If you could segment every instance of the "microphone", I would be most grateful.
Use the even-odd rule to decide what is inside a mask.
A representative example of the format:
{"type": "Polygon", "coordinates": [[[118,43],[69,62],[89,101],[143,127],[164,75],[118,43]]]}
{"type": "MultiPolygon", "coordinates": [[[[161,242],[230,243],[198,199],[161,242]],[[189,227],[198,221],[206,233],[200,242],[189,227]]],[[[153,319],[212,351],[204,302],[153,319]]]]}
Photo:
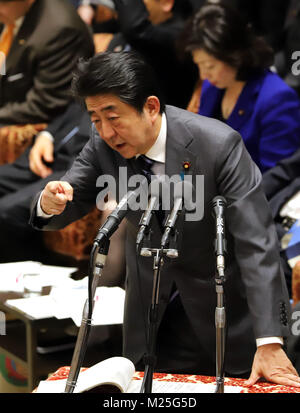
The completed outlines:
{"type": "MultiPolygon", "coordinates": [[[[143,214],[139,223],[139,229],[136,240],[136,244],[139,246],[143,239],[145,234],[149,227],[154,211],[158,209],[159,205],[160,195],[160,185],[164,185],[163,180],[158,178],[150,182],[149,188],[150,196],[147,208],[143,214]]],[[[162,186],[162,195],[164,190],[162,186]]]]}
{"type": "Polygon", "coordinates": [[[190,207],[187,209],[191,209],[191,199],[187,199],[187,196],[184,197],[184,193],[187,194],[189,189],[191,196],[192,194],[193,185],[188,181],[183,180],[176,183],[174,187],[174,203],[173,208],[166,221],[164,233],[161,240],[161,248],[164,249],[168,242],[171,234],[175,226],[178,217],[182,210],[185,205],[190,207]]]}
{"type": "Polygon", "coordinates": [[[217,269],[220,276],[224,276],[225,263],[224,262],[224,257],[227,251],[227,245],[225,237],[225,228],[224,215],[227,204],[227,202],[225,198],[221,196],[216,196],[212,202],[213,210],[213,214],[215,218],[216,222],[216,234],[215,247],[215,251],[217,258],[217,269]]]}
{"type": "Polygon", "coordinates": [[[101,227],[94,241],[99,244],[105,239],[109,239],[112,235],[118,228],[122,220],[136,201],[137,195],[140,193],[138,192],[139,188],[134,191],[129,191],[121,200],[113,211],[108,217],[105,222],[101,227]]]}

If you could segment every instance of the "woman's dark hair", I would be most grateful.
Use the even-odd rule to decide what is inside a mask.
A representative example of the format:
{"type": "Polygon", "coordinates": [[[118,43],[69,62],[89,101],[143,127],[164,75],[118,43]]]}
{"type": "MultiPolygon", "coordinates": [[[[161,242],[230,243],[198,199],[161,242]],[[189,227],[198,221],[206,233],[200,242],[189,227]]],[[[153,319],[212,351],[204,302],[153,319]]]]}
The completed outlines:
{"type": "Polygon", "coordinates": [[[96,55],[86,61],[80,60],[76,71],[73,76],[72,87],[73,95],[77,98],[84,99],[91,96],[110,94],[117,96],[122,101],[134,107],[137,111],[141,113],[148,97],[154,95],[158,97],[160,101],[160,111],[163,112],[165,107],[164,100],[161,93],[153,70],[143,59],[140,55],[135,52],[129,51],[124,52],[104,52],[96,55]]]}
{"type": "Polygon", "coordinates": [[[204,6],[202,6],[189,23],[185,36],[185,44],[186,50],[190,52],[197,49],[202,49],[217,59],[222,61],[237,69],[237,80],[247,80],[251,75],[264,70],[272,65],[273,61],[273,50],[262,37],[257,36],[250,26],[239,12],[221,2],[217,4],[207,2],[204,6]]]}

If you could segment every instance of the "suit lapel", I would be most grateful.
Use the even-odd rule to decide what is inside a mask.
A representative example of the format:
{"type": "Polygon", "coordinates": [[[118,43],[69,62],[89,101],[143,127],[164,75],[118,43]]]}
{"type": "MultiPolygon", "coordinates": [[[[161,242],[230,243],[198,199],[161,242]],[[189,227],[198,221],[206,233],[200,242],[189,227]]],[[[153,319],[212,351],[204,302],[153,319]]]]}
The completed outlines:
{"type": "MultiPolygon", "coordinates": [[[[248,80],[238,99],[236,104],[230,116],[225,122],[234,129],[239,130],[249,119],[252,115],[257,97],[263,80],[263,76],[259,77],[255,76],[248,80]]],[[[203,86],[201,104],[199,113],[204,116],[211,117],[218,117],[221,112],[221,104],[224,93],[224,90],[215,87],[211,85],[206,81],[203,86]]]]}
{"type": "Polygon", "coordinates": [[[248,122],[254,112],[257,96],[261,87],[262,77],[261,79],[254,77],[247,82],[242,91],[232,112],[226,123],[234,129],[239,131],[243,125],[248,122]]]}
{"type": "MultiPolygon", "coordinates": [[[[167,107],[166,111],[167,121],[167,133],[166,156],[165,174],[171,178],[174,175],[180,175],[182,180],[187,175],[195,176],[198,170],[197,159],[197,155],[189,150],[189,147],[193,141],[193,137],[184,125],[184,112],[178,114],[177,110],[171,107],[167,107]],[[189,166],[185,169],[185,165],[189,166]],[[178,121],[179,117],[181,121],[178,121]]],[[[180,251],[183,240],[183,231],[185,216],[184,214],[180,214],[177,220],[176,226],[178,233],[177,247],[180,251]]],[[[172,190],[171,193],[171,208],[173,204],[172,190]]]]}
{"type": "Polygon", "coordinates": [[[16,64],[19,60],[19,56],[22,56],[23,51],[27,45],[27,40],[35,30],[35,26],[39,21],[39,17],[40,9],[42,2],[37,0],[31,7],[24,19],[18,32],[13,41],[6,63],[6,69],[8,73],[10,69],[13,69],[16,64]]]}
{"type": "Polygon", "coordinates": [[[200,107],[199,112],[202,116],[213,117],[218,116],[220,110],[222,98],[224,94],[224,90],[215,87],[211,85],[208,81],[204,81],[203,83],[200,102],[200,107]]]}
{"type": "Polygon", "coordinates": [[[177,115],[174,113],[172,108],[167,107],[166,113],[167,117],[167,130],[166,153],[166,157],[165,172],[167,176],[171,177],[174,175],[193,174],[196,164],[196,155],[187,149],[194,139],[180,121],[179,123],[177,115]],[[189,168],[185,169],[184,166],[185,163],[189,163],[189,168]]]}

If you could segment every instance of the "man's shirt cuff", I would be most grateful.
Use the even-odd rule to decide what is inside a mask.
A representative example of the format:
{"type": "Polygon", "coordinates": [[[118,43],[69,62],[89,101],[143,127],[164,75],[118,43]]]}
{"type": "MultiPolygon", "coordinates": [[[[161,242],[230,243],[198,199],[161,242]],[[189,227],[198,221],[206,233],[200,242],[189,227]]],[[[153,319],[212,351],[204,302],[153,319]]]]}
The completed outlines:
{"type": "Polygon", "coordinates": [[[49,219],[50,218],[54,215],[52,214],[47,214],[42,210],[41,205],[41,199],[43,192],[44,191],[42,191],[38,200],[37,207],[37,217],[49,219]]]}
{"type": "Polygon", "coordinates": [[[278,343],[282,345],[284,344],[283,342],[283,338],[281,337],[267,337],[263,338],[260,338],[256,339],[256,341],[257,347],[268,344],[278,343]]]}
{"type": "Polygon", "coordinates": [[[42,135],[46,137],[53,142],[54,142],[54,138],[50,132],[46,131],[44,131],[40,132],[37,136],[38,136],[42,135]]]}

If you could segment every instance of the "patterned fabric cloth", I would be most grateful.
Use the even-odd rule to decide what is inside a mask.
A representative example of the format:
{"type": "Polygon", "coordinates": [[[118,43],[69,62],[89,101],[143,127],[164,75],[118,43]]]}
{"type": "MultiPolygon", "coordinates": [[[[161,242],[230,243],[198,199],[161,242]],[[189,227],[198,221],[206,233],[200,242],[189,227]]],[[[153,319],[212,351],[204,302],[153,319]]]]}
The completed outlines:
{"type": "MultiPolygon", "coordinates": [[[[245,386],[245,379],[233,378],[229,378],[225,377],[224,382],[225,385],[242,387],[241,393],[300,393],[300,388],[290,386],[278,385],[267,382],[262,382],[260,381],[254,385],[249,387],[245,386]]],[[[198,375],[184,375],[174,374],[158,373],[154,373],[154,380],[165,381],[189,383],[215,383],[215,377],[206,376],[198,375]]],[[[58,369],[55,373],[50,376],[47,380],[58,380],[67,378],[70,370],[70,366],[66,366],[58,369]]],[[[145,375],[141,372],[135,372],[133,379],[142,381],[143,375],[145,375]]],[[[82,368],[82,371],[86,369],[87,368],[82,368]]]]}
{"type": "Polygon", "coordinates": [[[14,162],[24,151],[32,142],[35,135],[36,135],[47,127],[47,124],[29,124],[25,125],[15,125],[7,126],[0,128],[0,165],[14,162]]]}

